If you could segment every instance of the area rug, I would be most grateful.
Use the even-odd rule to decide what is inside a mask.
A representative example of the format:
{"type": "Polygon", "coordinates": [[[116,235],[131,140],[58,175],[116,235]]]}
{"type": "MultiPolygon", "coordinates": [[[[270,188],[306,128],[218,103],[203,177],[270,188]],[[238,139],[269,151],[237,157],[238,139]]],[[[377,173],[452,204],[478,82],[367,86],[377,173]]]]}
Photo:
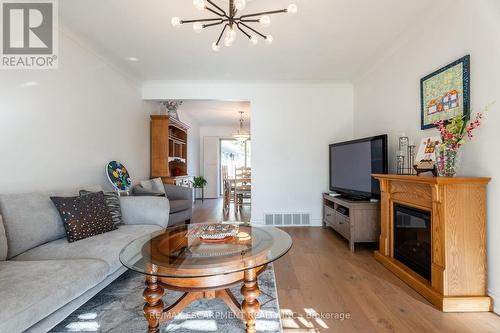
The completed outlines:
{"type": "MultiPolygon", "coordinates": [[[[129,270],[74,312],[50,332],[58,333],[65,332],[87,332],[126,333],[147,332],[147,325],[142,312],[143,305],[142,294],[144,287],[144,275],[129,270]]],[[[229,333],[244,332],[245,327],[244,323],[235,317],[223,301],[216,299],[212,300],[199,300],[194,302],[180,314],[170,321],[161,325],[160,332],[190,333],[197,332],[220,332],[229,333]]],[[[258,299],[261,305],[261,310],[257,318],[256,327],[258,332],[268,332],[273,333],[282,332],[280,313],[277,296],[274,271],[271,265],[259,275],[258,280],[261,295],[258,299]]],[[[169,305],[173,303],[183,294],[179,292],[167,291],[162,301],[169,305]]],[[[230,289],[240,303],[243,299],[240,290],[241,286],[236,286],[230,289]]]]}

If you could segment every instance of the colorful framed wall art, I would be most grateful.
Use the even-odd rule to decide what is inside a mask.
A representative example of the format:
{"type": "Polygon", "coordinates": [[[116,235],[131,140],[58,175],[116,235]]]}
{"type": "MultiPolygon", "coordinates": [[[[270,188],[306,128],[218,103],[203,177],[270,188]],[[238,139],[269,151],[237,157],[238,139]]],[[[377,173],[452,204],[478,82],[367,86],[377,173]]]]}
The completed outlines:
{"type": "Polygon", "coordinates": [[[435,122],[442,120],[448,120],[459,115],[463,115],[470,116],[470,56],[468,55],[428,75],[421,79],[421,130],[435,127],[435,122]]]}

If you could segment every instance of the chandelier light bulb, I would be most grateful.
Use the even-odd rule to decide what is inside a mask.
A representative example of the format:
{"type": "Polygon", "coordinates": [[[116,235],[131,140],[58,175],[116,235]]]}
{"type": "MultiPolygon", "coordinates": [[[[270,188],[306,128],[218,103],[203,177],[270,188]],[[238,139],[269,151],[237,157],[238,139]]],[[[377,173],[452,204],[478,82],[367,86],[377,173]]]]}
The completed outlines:
{"type": "Polygon", "coordinates": [[[251,37],[250,40],[251,45],[256,45],[258,44],[258,40],[257,35],[256,37],[255,35],[251,37]]]}
{"type": "Polygon", "coordinates": [[[193,25],[193,29],[196,33],[200,33],[203,29],[203,24],[200,22],[195,22],[193,25]]]}
{"type": "Polygon", "coordinates": [[[177,28],[181,26],[181,21],[179,17],[173,17],[171,20],[171,22],[172,26],[177,28]]]}
{"type": "Polygon", "coordinates": [[[234,39],[233,39],[226,37],[225,36],[224,42],[224,46],[228,47],[232,46],[234,39]]]}
{"type": "Polygon", "coordinates": [[[271,44],[273,43],[273,36],[271,35],[267,35],[265,40],[266,44],[270,45],[271,44]]]}
{"type": "Polygon", "coordinates": [[[259,21],[261,26],[266,27],[268,27],[271,23],[271,18],[267,15],[265,15],[261,17],[259,21]]]}
{"type": "Polygon", "coordinates": [[[193,5],[194,5],[196,9],[201,10],[205,9],[205,5],[204,0],[193,0],[193,5]]]}
{"type": "Polygon", "coordinates": [[[234,28],[229,28],[226,35],[227,37],[233,40],[236,38],[236,30],[235,32],[234,28]]]}
{"type": "Polygon", "coordinates": [[[298,9],[297,5],[293,4],[290,4],[287,9],[287,13],[291,14],[292,15],[296,14],[298,10],[298,9]]]}
{"type": "Polygon", "coordinates": [[[246,1],[244,0],[235,0],[234,3],[235,8],[240,11],[244,9],[246,6],[246,1]]]}
{"type": "Polygon", "coordinates": [[[213,43],[212,44],[212,49],[214,52],[218,52],[220,50],[220,46],[215,42],[213,43]]]}

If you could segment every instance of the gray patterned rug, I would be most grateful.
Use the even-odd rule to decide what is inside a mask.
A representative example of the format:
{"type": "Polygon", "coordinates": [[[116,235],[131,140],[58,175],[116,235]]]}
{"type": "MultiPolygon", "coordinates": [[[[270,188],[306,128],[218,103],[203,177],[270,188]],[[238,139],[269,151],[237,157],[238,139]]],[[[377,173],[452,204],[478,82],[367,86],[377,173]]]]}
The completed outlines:
{"type": "MultiPolygon", "coordinates": [[[[51,331],[55,333],[66,332],[79,332],[134,333],[147,331],[147,325],[142,312],[143,305],[142,294],[144,287],[144,276],[129,270],[78,309],[51,331]]],[[[191,333],[196,332],[220,332],[229,333],[243,332],[245,327],[243,322],[236,318],[222,300],[214,300],[199,300],[194,302],[180,314],[170,321],[161,325],[161,332],[191,333]]],[[[258,300],[262,306],[256,324],[258,332],[274,333],[282,332],[279,307],[277,298],[274,271],[270,265],[258,278],[261,295],[258,300]]],[[[183,294],[179,292],[167,291],[163,299],[166,305],[173,303],[183,294]]],[[[236,286],[230,289],[237,299],[241,302],[242,298],[240,291],[241,286],[236,286]]]]}

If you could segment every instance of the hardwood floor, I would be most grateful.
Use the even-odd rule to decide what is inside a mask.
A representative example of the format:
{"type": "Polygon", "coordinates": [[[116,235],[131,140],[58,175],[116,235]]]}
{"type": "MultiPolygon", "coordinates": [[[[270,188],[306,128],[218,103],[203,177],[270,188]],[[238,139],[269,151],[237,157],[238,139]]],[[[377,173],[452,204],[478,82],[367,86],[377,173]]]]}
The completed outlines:
{"type": "Polygon", "coordinates": [[[250,222],[250,216],[251,206],[247,205],[244,205],[240,213],[235,214],[234,205],[232,202],[230,205],[230,210],[227,215],[223,215],[223,203],[222,199],[205,199],[204,202],[197,200],[193,208],[193,215],[191,219],[193,223],[208,222],[227,221],[231,221],[250,222]]]}
{"type": "MultiPolygon", "coordinates": [[[[346,241],[330,229],[324,229],[319,228],[284,228],[293,238],[294,244],[290,252],[274,264],[276,275],[280,307],[285,317],[283,323],[285,333],[321,332],[486,332],[500,332],[500,317],[493,313],[443,313],[435,309],[422,297],[380,264],[373,257],[373,248],[357,246],[355,254],[350,252],[346,241]]],[[[204,204],[196,203],[193,215],[193,222],[226,220],[222,214],[222,200],[205,200],[204,204]]],[[[244,214],[236,215],[231,211],[227,220],[238,221],[249,217],[249,207],[245,207],[244,214]]]]}

